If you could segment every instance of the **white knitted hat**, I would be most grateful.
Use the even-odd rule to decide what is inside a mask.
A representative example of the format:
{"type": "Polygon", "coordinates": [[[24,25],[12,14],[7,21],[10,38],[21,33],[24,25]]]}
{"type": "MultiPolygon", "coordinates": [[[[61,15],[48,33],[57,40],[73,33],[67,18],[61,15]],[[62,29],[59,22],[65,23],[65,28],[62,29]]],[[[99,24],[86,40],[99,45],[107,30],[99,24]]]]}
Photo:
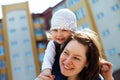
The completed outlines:
{"type": "Polygon", "coordinates": [[[51,30],[54,29],[61,29],[70,30],[74,32],[75,32],[77,27],[76,18],[75,14],[70,10],[68,9],[61,9],[57,11],[56,11],[52,17],[51,22],[51,30]]]}

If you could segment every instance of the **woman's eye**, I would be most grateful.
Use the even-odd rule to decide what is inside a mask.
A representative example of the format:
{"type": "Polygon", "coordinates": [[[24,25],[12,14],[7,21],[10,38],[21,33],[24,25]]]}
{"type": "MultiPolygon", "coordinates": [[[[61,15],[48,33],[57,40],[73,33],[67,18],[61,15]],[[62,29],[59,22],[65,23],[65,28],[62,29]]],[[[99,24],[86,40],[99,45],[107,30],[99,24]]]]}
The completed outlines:
{"type": "Polygon", "coordinates": [[[69,55],[68,54],[65,50],[64,53],[65,55],[69,55]]]}
{"type": "Polygon", "coordinates": [[[77,57],[73,57],[75,58],[74,59],[79,60],[81,59],[77,57]]]}

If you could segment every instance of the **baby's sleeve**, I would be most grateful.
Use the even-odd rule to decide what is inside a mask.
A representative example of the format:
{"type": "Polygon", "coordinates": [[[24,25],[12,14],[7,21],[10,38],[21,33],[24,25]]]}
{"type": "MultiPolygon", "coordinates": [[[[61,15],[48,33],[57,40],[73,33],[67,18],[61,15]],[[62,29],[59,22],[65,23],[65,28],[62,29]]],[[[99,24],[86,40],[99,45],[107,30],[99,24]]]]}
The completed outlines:
{"type": "Polygon", "coordinates": [[[50,41],[49,42],[45,51],[45,54],[43,59],[42,70],[43,70],[47,68],[51,69],[52,71],[52,66],[55,60],[54,58],[56,53],[55,52],[55,48],[54,41],[52,40],[50,41]]]}

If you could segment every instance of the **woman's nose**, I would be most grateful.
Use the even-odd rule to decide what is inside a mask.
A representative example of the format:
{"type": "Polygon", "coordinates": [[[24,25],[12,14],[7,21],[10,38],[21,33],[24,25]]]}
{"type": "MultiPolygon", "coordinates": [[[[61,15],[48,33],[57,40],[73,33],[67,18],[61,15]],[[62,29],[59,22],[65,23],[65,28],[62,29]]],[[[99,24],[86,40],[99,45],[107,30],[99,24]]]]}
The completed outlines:
{"type": "Polygon", "coordinates": [[[65,61],[65,64],[71,65],[72,64],[72,60],[69,56],[65,61]]]}

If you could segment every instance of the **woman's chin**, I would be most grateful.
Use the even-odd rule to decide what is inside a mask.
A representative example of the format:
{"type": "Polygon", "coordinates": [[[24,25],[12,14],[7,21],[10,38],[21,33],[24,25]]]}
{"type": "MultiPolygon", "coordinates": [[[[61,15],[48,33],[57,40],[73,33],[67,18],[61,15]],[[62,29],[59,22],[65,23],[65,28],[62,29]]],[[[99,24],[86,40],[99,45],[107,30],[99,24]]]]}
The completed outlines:
{"type": "Polygon", "coordinates": [[[63,69],[61,69],[61,73],[65,76],[69,76],[69,72],[67,70],[63,69]]]}
{"type": "Polygon", "coordinates": [[[69,75],[65,72],[61,72],[64,76],[68,76],[69,75]]]}

